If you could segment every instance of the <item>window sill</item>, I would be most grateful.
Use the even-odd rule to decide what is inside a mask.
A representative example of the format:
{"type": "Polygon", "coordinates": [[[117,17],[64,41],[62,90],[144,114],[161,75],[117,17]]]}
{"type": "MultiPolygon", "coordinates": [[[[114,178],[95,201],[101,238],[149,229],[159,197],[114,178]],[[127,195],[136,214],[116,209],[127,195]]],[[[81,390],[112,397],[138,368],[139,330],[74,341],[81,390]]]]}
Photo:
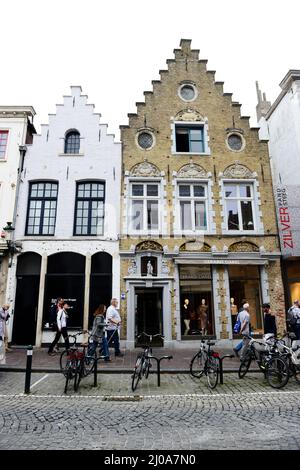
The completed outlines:
{"type": "Polygon", "coordinates": [[[58,155],[61,157],[83,157],[84,155],[84,153],[59,153],[58,155]]]}
{"type": "Polygon", "coordinates": [[[210,150],[205,152],[172,152],[172,155],[182,155],[187,156],[192,155],[197,156],[210,156],[211,154],[210,150]]]}
{"type": "Polygon", "coordinates": [[[256,230],[242,231],[234,230],[230,231],[228,230],[226,231],[222,231],[222,235],[237,235],[241,236],[252,235],[264,235],[256,230]]]}

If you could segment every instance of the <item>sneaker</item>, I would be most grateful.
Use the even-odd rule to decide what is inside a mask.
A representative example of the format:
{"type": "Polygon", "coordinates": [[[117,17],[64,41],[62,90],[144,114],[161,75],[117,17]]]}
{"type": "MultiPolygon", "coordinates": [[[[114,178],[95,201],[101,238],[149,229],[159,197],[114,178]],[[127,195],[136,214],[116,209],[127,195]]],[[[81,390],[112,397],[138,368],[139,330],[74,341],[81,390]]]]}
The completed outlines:
{"type": "Polygon", "coordinates": [[[48,355],[51,356],[55,356],[56,354],[54,351],[52,352],[48,352],[48,355]]]}
{"type": "Polygon", "coordinates": [[[123,357],[124,355],[121,351],[120,353],[116,353],[115,356],[118,357],[123,357]]]}

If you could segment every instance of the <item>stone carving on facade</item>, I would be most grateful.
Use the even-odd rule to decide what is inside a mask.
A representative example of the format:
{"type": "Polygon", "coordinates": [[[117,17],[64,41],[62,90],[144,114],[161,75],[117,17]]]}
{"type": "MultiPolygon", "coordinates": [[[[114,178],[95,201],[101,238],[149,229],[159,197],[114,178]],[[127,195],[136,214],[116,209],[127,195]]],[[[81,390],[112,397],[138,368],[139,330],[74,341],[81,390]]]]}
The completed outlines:
{"type": "Polygon", "coordinates": [[[161,273],[164,274],[168,275],[170,273],[170,269],[169,268],[166,260],[162,260],[161,267],[161,273]]]}
{"type": "Polygon", "coordinates": [[[187,164],[180,168],[180,169],[177,174],[177,177],[184,178],[206,178],[208,175],[205,169],[199,165],[192,163],[188,164],[187,164]]]}
{"type": "Polygon", "coordinates": [[[239,242],[232,244],[229,248],[229,252],[259,252],[259,248],[254,244],[250,242],[239,242]]]}
{"type": "Polygon", "coordinates": [[[131,176],[146,177],[156,177],[160,176],[160,172],[158,168],[153,164],[146,161],[143,162],[136,165],[131,169],[130,174],[131,176]]]}
{"type": "Polygon", "coordinates": [[[253,178],[256,176],[255,173],[251,172],[246,166],[242,165],[237,162],[234,163],[234,164],[227,167],[223,173],[223,177],[228,178],[253,178]]]}
{"type": "Polygon", "coordinates": [[[147,263],[147,276],[153,276],[153,267],[150,260],[147,263]]]}
{"type": "Polygon", "coordinates": [[[136,246],[136,251],[158,251],[162,252],[163,250],[162,246],[159,244],[155,242],[150,240],[147,240],[140,243],[136,246]]]}
{"type": "Polygon", "coordinates": [[[137,264],[135,259],[132,259],[128,268],[128,275],[138,274],[137,273],[137,264]]]}
{"type": "Polygon", "coordinates": [[[184,251],[188,251],[207,252],[211,252],[211,248],[208,244],[197,241],[192,241],[194,242],[187,242],[180,246],[180,252],[184,251]]]}
{"type": "Polygon", "coordinates": [[[205,118],[197,111],[193,109],[189,108],[179,112],[175,117],[175,121],[191,121],[189,122],[195,121],[199,121],[204,122],[205,120],[205,118]]]}

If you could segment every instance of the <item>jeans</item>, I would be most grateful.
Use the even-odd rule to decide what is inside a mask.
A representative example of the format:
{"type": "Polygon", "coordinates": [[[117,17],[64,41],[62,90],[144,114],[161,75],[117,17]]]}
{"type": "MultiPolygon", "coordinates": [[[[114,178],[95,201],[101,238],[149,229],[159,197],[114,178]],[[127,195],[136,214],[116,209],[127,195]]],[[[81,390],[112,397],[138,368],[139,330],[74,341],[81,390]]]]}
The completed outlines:
{"type": "Polygon", "coordinates": [[[107,330],[107,340],[110,346],[113,344],[115,351],[115,355],[117,355],[121,353],[120,349],[119,336],[117,328],[116,330],[107,330]]]}
{"type": "Polygon", "coordinates": [[[62,327],[61,331],[58,330],[55,336],[54,340],[50,346],[48,352],[49,353],[53,352],[54,347],[58,342],[61,336],[62,334],[65,342],[65,346],[66,350],[68,350],[70,346],[69,343],[69,341],[67,329],[66,327],[62,327]]]}
{"type": "Polygon", "coordinates": [[[102,341],[99,341],[93,340],[93,342],[89,344],[88,351],[88,355],[93,356],[95,353],[96,349],[98,346],[99,344],[101,356],[102,355],[107,357],[106,358],[105,360],[109,359],[109,351],[108,346],[107,339],[104,335],[102,338],[102,341]]]}

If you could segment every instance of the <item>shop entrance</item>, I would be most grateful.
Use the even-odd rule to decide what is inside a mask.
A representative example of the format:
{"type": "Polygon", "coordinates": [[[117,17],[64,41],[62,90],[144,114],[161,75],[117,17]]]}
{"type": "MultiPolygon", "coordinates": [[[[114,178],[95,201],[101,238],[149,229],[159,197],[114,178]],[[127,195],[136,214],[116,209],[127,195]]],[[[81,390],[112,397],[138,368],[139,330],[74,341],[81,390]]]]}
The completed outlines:
{"type": "Polygon", "coordinates": [[[23,254],[18,257],[17,270],[17,281],[14,312],[14,318],[12,338],[12,343],[18,345],[35,345],[36,329],[38,306],[39,290],[40,276],[41,256],[35,253],[28,253],[23,254]]]}
{"type": "MultiPolygon", "coordinates": [[[[162,288],[153,288],[149,289],[143,288],[135,288],[135,336],[136,336],[143,332],[154,335],[158,333],[163,334],[163,321],[162,288]]],[[[157,340],[152,344],[158,346],[163,344],[161,340],[157,340]]],[[[136,341],[136,346],[140,343],[136,341]]]]}

